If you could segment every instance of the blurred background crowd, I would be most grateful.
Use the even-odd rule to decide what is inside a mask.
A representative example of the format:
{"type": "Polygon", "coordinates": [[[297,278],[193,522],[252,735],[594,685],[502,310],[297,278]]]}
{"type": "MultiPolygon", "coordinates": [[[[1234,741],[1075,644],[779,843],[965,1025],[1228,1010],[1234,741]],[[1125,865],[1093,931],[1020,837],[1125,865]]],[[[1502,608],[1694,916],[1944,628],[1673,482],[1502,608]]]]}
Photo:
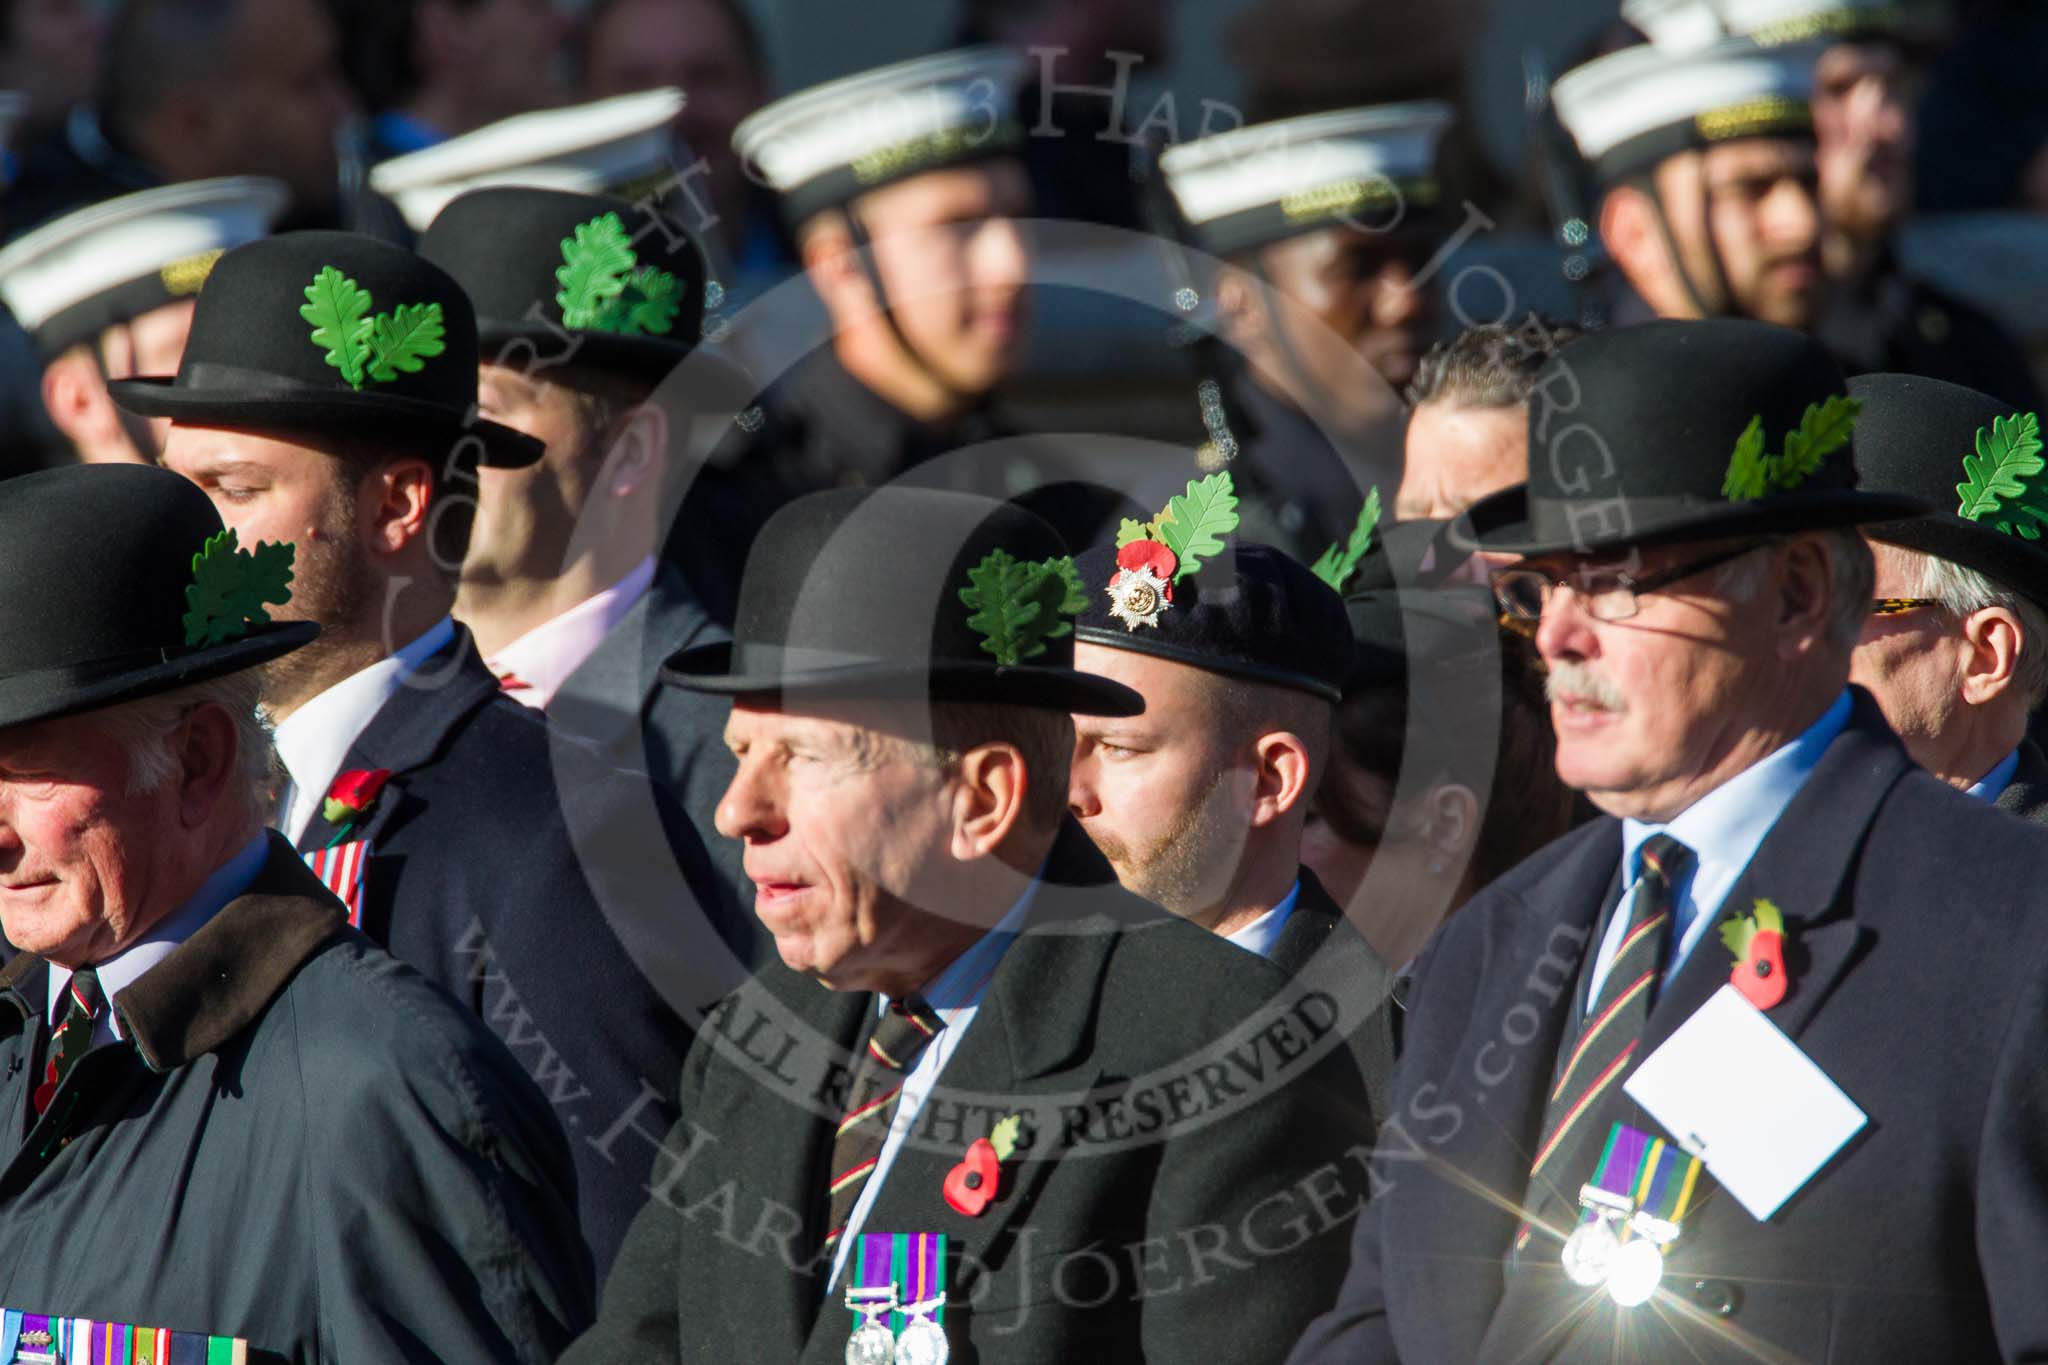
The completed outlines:
{"type": "MultiPolygon", "coordinates": [[[[1432,341],[1475,319],[1601,321],[1610,291],[1583,174],[1544,108],[1549,81],[1592,56],[1639,39],[1610,0],[1449,0],[1425,6],[1370,0],[1027,0],[904,0],[881,12],[795,0],[17,0],[0,8],[0,89],[14,92],[0,218],[9,239],[71,209],[152,185],[244,173],[279,178],[293,198],[279,226],[344,225],[406,240],[405,219],[368,185],[369,167],[521,113],[670,85],[685,90],[674,155],[729,307],[797,271],[798,253],[766,190],[747,176],[730,145],[740,120],[783,94],[903,58],[987,40],[1037,52],[1020,101],[1036,217],[1144,230],[1154,226],[1137,151],[1304,112],[1429,99],[1455,108],[1440,164],[1456,214],[1432,245],[1451,248],[1444,277],[1467,281],[1455,306],[1376,322],[1432,341]]],[[[1818,117],[1842,150],[1828,212],[1954,308],[1914,307],[1910,325],[1935,342],[1986,320],[2034,359],[2048,343],[2037,283],[2048,276],[2048,118],[2028,79],[2048,56],[2048,11],[2022,0],[1931,0],[1932,23],[1877,71],[1822,71],[1818,117]]],[[[1170,436],[1185,411],[1185,357],[1160,344],[1159,314],[1140,317],[1079,293],[1039,307],[1011,399],[1073,417],[1055,426],[1170,436]],[[1117,420],[1098,420],[1110,394],[1117,420]]],[[[16,331],[3,343],[17,461],[46,463],[66,450],[37,403],[30,348],[16,331]]],[[[1870,275],[1871,260],[1830,260],[1832,273],[1870,275]]]]}

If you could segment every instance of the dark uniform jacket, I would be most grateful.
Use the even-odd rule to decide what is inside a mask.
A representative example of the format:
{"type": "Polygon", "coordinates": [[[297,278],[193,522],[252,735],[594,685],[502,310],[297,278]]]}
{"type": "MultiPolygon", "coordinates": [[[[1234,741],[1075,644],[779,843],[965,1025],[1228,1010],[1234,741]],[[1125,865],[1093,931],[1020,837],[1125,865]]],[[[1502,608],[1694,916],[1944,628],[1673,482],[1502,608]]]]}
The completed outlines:
{"type": "MultiPolygon", "coordinates": [[[[352,837],[370,840],[363,890],[363,930],[474,1008],[539,1082],[572,1140],[582,1193],[582,1224],[602,1274],[644,1197],[650,1154],[639,1144],[600,1144],[623,1121],[673,1122],[675,1081],[690,1040],[685,1014],[731,989],[747,973],[720,933],[739,916],[703,847],[665,792],[642,776],[615,772],[594,750],[551,732],[541,716],[503,697],[465,630],[392,695],[350,747],[342,769],[391,769],[393,776],[352,837]]],[[[327,846],[338,832],[316,813],[298,843],[302,852],[327,846]]]]}
{"type": "MultiPolygon", "coordinates": [[[[863,1232],[939,1232],[949,1237],[946,1327],[956,1362],[1275,1361],[1342,1275],[1344,1221],[1358,1206],[1371,1126],[1355,1070],[1329,1035],[1341,1026],[1330,998],[1298,989],[1258,957],[1116,892],[1070,894],[1048,880],[1035,890],[1030,924],[1003,956],[974,1017],[877,1194],[863,1232]],[[953,1210],[941,1187],[970,1144],[1010,1112],[1025,1116],[1018,1154],[1002,1171],[996,1200],[977,1218],[953,1210]]],[[[728,1002],[691,1054],[682,1086],[686,1120],[669,1138],[656,1189],[605,1287],[601,1322],[564,1357],[572,1365],[625,1361],[842,1361],[852,1326],[839,1289],[827,1296],[830,1254],[820,1254],[827,1162],[847,1080],[848,1051],[872,1024],[875,996],[834,992],[773,966],[728,1002]]]]}
{"type": "Polygon", "coordinates": [[[17,1310],[248,1339],[254,1349],[293,1362],[549,1362],[592,1315],[591,1265],[576,1233],[573,1165],[546,1101],[502,1045],[440,991],[346,926],[338,905],[277,835],[253,886],[111,1002],[129,1041],[100,1046],[79,1061],[41,1119],[28,1122],[47,1037],[47,963],[23,954],[0,974],[0,1108],[16,1126],[0,1188],[0,1302],[17,1310]]]}
{"type": "Polygon", "coordinates": [[[1395,1051],[1393,995],[1395,976],[1309,869],[1300,869],[1300,896],[1266,960],[1287,974],[1310,985],[1357,993],[1354,1000],[1362,1021],[1350,1037],[1350,1049],[1359,1066],[1375,1116],[1385,1115],[1395,1051]],[[1330,975],[1309,976],[1312,970],[1330,975]],[[1311,968],[1320,958],[1324,966],[1311,968]]]}
{"type": "Polygon", "coordinates": [[[1242,538],[1275,545],[1304,563],[1313,563],[1330,544],[1344,544],[1371,487],[1382,485],[1383,520],[1391,520],[1402,428],[1400,422],[1390,423],[1387,450],[1378,465],[1259,382],[1244,363],[1232,360],[1224,370],[1231,432],[1240,449],[1230,468],[1239,499],[1242,538]]]}
{"type": "Polygon", "coordinates": [[[1849,374],[1904,372],[1966,385],[2029,411],[2040,407],[2040,394],[2025,348],[1991,317],[1924,280],[1907,274],[1888,251],[1862,281],[1836,287],[1816,334],[1836,354],[1849,374]]]}
{"type": "MultiPolygon", "coordinates": [[[[1296,1362],[1787,1361],[1817,1362],[2036,1360],[2048,1355],[2048,1299],[2039,1292],[2048,1233],[2048,1176],[2040,1139],[2048,1107],[2048,834],[1994,811],[1915,767],[1860,690],[1852,717],[1732,888],[1723,914],[1742,914],[1765,896],[1784,911],[1791,991],[1767,1016],[1868,1114],[1868,1126],[1765,1224],[1707,1182],[1668,1255],[1660,1300],[1631,1312],[1563,1279],[1556,1242],[1538,1233],[1511,1275],[1505,1268],[1567,1025],[1587,989],[1582,965],[1595,954],[1620,891],[1621,823],[1607,817],[1562,838],[1482,893],[1447,923],[1421,966],[1371,1203],[1356,1228],[1351,1271],[1335,1309],[1306,1334],[1296,1362]]],[[[1654,1001],[1637,1064],[1729,980],[1732,957],[1710,930],[1654,1001]]],[[[1616,1084],[1584,1121],[1596,1140],[1616,1120],[1661,1133],[1616,1084]]],[[[1559,1177],[1574,1187],[1593,1173],[1582,1167],[1559,1177]]]]}
{"type": "Polygon", "coordinates": [[[1095,446],[1031,437],[988,404],[940,427],[919,421],[862,383],[824,345],[767,388],[755,432],[734,432],[696,475],[679,511],[666,551],[715,620],[731,625],[748,548],[762,525],[782,504],[810,492],[846,486],[878,487],[909,475],[920,483],[1012,501],[1047,519],[1074,549],[1112,538],[1121,516],[1139,516],[1140,504],[1093,484],[1095,446]],[[957,452],[966,452],[930,469],[920,469],[957,452]]]}

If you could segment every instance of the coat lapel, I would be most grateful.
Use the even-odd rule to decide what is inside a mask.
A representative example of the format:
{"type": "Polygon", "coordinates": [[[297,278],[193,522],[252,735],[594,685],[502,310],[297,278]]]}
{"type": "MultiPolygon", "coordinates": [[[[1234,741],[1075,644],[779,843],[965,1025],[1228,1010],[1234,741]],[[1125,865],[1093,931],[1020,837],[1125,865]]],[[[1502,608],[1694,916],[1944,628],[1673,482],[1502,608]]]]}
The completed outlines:
{"type": "MultiPolygon", "coordinates": [[[[351,744],[340,770],[386,768],[393,776],[364,821],[346,832],[349,839],[369,839],[372,843],[420,803],[407,795],[406,776],[438,758],[451,732],[473,712],[499,694],[497,680],[484,665],[466,628],[457,624],[453,639],[408,676],[351,744]]],[[[303,853],[327,847],[341,831],[316,810],[295,846],[303,853]]]]}

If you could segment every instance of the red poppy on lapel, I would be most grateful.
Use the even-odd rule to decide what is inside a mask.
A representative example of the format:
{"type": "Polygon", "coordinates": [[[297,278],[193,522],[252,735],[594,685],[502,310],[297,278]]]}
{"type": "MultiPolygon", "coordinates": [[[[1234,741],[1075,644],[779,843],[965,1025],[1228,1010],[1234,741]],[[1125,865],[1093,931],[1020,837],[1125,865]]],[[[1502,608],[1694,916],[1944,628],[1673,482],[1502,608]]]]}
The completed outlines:
{"type": "Polygon", "coordinates": [[[352,826],[369,813],[392,773],[390,769],[379,768],[368,770],[345,770],[336,777],[327,792],[322,809],[323,818],[331,825],[342,827],[352,826]]]}
{"type": "Polygon", "coordinates": [[[993,1144],[987,1138],[975,1140],[968,1148],[963,1160],[952,1169],[945,1179],[943,1189],[946,1202],[956,1211],[968,1217],[979,1217],[997,1193],[1000,1176],[1000,1162],[993,1144]]]}

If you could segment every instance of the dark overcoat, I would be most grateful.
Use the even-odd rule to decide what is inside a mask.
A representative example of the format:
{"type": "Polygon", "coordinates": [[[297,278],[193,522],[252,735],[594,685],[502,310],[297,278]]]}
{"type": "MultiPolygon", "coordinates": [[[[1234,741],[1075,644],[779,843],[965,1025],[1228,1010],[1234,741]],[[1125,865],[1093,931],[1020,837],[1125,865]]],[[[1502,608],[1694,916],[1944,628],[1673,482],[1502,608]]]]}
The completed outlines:
{"type": "MultiPolygon", "coordinates": [[[[1037,888],[1030,925],[1002,958],[973,1021],[876,1196],[865,1232],[941,1232],[950,1239],[947,1328],[956,1362],[1275,1361],[1341,1275],[1346,1221],[1359,1204],[1372,1126],[1355,1066],[1332,1034],[1344,1026],[1329,995],[1298,989],[1266,961],[1112,890],[1074,894],[1048,881],[1037,888]],[[968,1146],[1011,1112],[1024,1118],[1019,1154],[1001,1173],[996,1202],[973,1218],[947,1205],[941,1186],[968,1146]]],[[[841,1361],[853,1321],[836,1297],[824,1302],[829,1256],[821,1255],[824,1174],[849,1052],[875,1014],[872,994],[832,992],[774,966],[734,997],[693,1049],[683,1083],[684,1123],[671,1136],[655,1190],[605,1288],[601,1320],[564,1361],[841,1361]]]]}
{"type": "Polygon", "coordinates": [[[339,904],[276,835],[252,887],[111,1002],[127,1039],[88,1052],[21,1140],[45,1043],[48,964],[25,953],[0,972],[0,1114],[15,1126],[0,1187],[0,1303],[21,1311],[247,1339],[256,1350],[293,1362],[549,1362],[593,1314],[593,1274],[577,1232],[571,1155],[546,1100],[501,1043],[443,992],[346,925],[339,904]]]}
{"type": "MultiPolygon", "coordinates": [[[[1792,988],[1767,1016],[1868,1114],[1868,1126],[1766,1223],[1710,1184],[1669,1253],[1660,1297],[1633,1312],[1568,1283],[1557,1268],[1557,1241],[1535,1240],[1511,1274],[1506,1263],[1567,1024],[1586,989],[1582,969],[1620,895],[1621,821],[1606,817],[1569,834],[1500,880],[1449,921],[1421,966],[1369,1209],[1356,1226],[1351,1270],[1336,1307],[1303,1338],[1295,1362],[1696,1361],[1795,1360],[1811,1362],[2033,1360],[2048,1357],[2048,1299],[2039,1290],[2048,1240],[2048,1167],[2040,1137],[2048,1112],[2048,832],[2010,818],[1913,766],[1868,696],[1858,691],[1853,715],[1729,893],[1724,914],[1743,913],[1765,896],[1784,912],[1792,988]]],[[[1731,955],[1710,931],[1656,998],[1636,1059],[1646,1056],[1730,979],[1731,955]]],[[[1596,1136],[1617,1120],[1660,1131],[1615,1085],[1591,1118],[1596,1136]]]]}

